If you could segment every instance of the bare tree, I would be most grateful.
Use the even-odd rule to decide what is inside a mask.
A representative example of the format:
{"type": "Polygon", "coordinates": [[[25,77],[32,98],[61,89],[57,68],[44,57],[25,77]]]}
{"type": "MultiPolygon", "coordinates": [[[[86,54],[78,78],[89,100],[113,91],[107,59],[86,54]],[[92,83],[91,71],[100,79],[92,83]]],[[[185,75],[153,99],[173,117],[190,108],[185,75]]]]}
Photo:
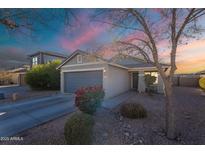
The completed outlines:
{"type": "Polygon", "coordinates": [[[176,130],[174,106],[175,102],[173,95],[173,90],[172,86],[174,74],[177,68],[176,65],[176,54],[178,45],[182,43],[187,42],[197,36],[201,33],[200,24],[198,23],[198,19],[205,14],[205,9],[196,9],[191,9],[128,9],[116,9],[102,10],[98,12],[99,16],[94,17],[94,21],[106,23],[112,25],[113,29],[117,28],[121,28],[125,30],[132,31],[133,34],[132,37],[124,37],[116,42],[118,47],[125,51],[132,52],[136,51],[143,55],[148,62],[153,61],[164,83],[165,88],[166,100],[166,132],[168,138],[173,139],[176,137],[176,130]],[[165,41],[167,42],[167,50],[170,50],[170,69],[166,73],[164,70],[160,61],[160,55],[161,51],[160,42],[165,41]],[[101,20],[103,15],[103,21],[101,20]]]}
{"type": "Polygon", "coordinates": [[[23,34],[27,36],[31,37],[33,33],[39,31],[43,29],[44,30],[58,31],[58,27],[56,27],[56,23],[60,24],[64,24],[65,27],[70,27],[75,25],[70,24],[75,20],[77,20],[77,17],[74,9],[22,9],[24,8],[20,9],[7,8],[3,9],[4,8],[0,9],[0,25],[3,25],[8,32],[12,34],[17,33],[23,34]]]}

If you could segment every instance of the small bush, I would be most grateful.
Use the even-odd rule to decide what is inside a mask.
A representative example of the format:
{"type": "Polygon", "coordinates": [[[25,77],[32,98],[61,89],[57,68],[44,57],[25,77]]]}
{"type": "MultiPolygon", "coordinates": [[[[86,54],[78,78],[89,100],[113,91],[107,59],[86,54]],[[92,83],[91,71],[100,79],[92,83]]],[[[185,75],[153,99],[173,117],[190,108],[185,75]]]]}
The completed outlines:
{"type": "Polygon", "coordinates": [[[120,109],[120,112],[123,117],[131,118],[132,119],[143,118],[147,117],[147,113],[143,106],[139,104],[131,103],[125,103],[127,104],[123,104],[120,109]]]}
{"type": "Polygon", "coordinates": [[[199,86],[203,89],[205,90],[205,77],[203,77],[199,79],[199,86]]]}
{"type": "Polygon", "coordinates": [[[156,80],[156,77],[154,76],[149,75],[151,74],[146,74],[145,77],[146,91],[148,94],[153,95],[151,94],[156,92],[156,91],[155,87],[152,87],[152,86],[156,80]]]}
{"type": "Polygon", "coordinates": [[[105,94],[103,88],[100,86],[93,86],[89,87],[83,88],[78,89],[75,93],[76,95],[75,100],[75,104],[81,111],[86,113],[91,114],[95,113],[97,108],[100,106],[105,94]]]}
{"type": "Polygon", "coordinates": [[[94,121],[90,115],[82,113],[76,113],[70,118],[68,120],[65,125],[64,129],[64,133],[65,139],[67,144],[74,145],[86,145],[91,144],[92,140],[92,132],[94,121]]]}
{"type": "Polygon", "coordinates": [[[47,64],[43,64],[35,66],[29,71],[26,74],[25,78],[26,82],[32,89],[43,90],[59,90],[60,88],[60,71],[55,68],[61,63],[58,59],[47,64]]]}
{"type": "Polygon", "coordinates": [[[145,82],[146,86],[148,86],[153,85],[156,80],[156,77],[154,76],[149,75],[151,74],[147,74],[143,77],[145,78],[145,82]]]}

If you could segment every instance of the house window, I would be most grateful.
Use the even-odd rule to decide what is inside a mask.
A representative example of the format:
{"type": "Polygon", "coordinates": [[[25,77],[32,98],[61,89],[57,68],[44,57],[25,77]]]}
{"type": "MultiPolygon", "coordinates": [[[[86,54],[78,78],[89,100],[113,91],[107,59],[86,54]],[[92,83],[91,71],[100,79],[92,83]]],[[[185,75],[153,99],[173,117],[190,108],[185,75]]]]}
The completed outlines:
{"type": "Polygon", "coordinates": [[[77,55],[77,61],[78,65],[80,63],[82,63],[82,55],[77,55]]]}
{"type": "Polygon", "coordinates": [[[33,57],[32,60],[32,65],[37,65],[38,63],[38,57],[33,57]]]}

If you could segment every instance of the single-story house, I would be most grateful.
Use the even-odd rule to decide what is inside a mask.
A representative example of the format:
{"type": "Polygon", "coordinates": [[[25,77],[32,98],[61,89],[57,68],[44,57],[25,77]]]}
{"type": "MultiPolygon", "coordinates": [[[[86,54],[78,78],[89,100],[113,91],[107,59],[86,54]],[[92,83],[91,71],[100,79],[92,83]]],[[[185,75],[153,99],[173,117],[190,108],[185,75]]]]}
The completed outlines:
{"type": "Polygon", "coordinates": [[[28,65],[24,65],[24,66],[8,71],[14,76],[13,80],[16,81],[13,83],[20,85],[21,86],[26,85],[25,77],[26,73],[29,69],[29,66],[28,65]]]}
{"type": "Polygon", "coordinates": [[[23,66],[13,69],[12,69],[5,71],[1,71],[0,74],[0,85],[7,85],[14,84],[23,85],[27,84],[25,82],[24,76],[25,78],[25,74],[29,69],[29,65],[21,65],[23,66]]]}
{"type": "MultiPolygon", "coordinates": [[[[157,92],[164,93],[163,82],[156,68],[153,63],[149,63],[144,60],[139,58],[121,54],[115,56],[109,60],[102,58],[90,53],[84,52],[80,50],[77,50],[71,54],[61,65],[59,65],[57,69],[60,69],[61,75],[61,93],[74,93],[78,88],[87,86],[96,85],[101,85],[105,91],[105,98],[110,98],[118,95],[132,89],[141,92],[145,92],[146,86],[145,87],[144,75],[148,73],[157,77],[155,85],[157,86],[157,92]]],[[[163,65],[165,71],[168,67],[167,65],[163,65]]]]}

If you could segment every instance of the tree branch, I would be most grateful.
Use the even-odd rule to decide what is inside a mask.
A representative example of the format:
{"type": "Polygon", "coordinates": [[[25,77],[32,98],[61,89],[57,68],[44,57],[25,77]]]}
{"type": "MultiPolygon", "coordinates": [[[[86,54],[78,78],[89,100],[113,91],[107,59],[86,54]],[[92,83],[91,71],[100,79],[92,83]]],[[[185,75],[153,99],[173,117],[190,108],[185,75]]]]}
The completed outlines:
{"type": "Polygon", "coordinates": [[[179,29],[179,31],[177,32],[176,39],[177,43],[185,27],[188,23],[190,19],[190,18],[193,14],[195,10],[196,9],[191,9],[190,11],[184,20],[184,21],[179,29]]]}
{"type": "Polygon", "coordinates": [[[172,14],[171,29],[171,36],[172,48],[170,57],[171,63],[171,67],[169,76],[169,80],[170,78],[171,80],[174,73],[177,68],[176,67],[176,52],[177,46],[176,31],[176,11],[177,11],[176,9],[172,9],[172,14]]]}
{"type": "Polygon", "coordinates": [[[150,41],[150,42],[152,45],[152,51],[151,49],[152,54],[155,64],[159,71],[161,76],[162,76],[163,79],[166,79],[166,77],[165,73],[162,68],[161,64],[159,62],[158,51],[156,45],[156,44],[152,35],[151,31],[150,31],[145,19],[144,18],[137,10],[132,9],[128,9],[129,12],[134,16],[144,29],[144,31],[148,37],[150,41]]]}
{"type": "Polygon", "coordinates": [[[142,48],[134,44],[126,42],[120,41],[116,42],[119,43],[123,45],[127,45],[135,49],[136,50],[138,50],[143,56],[148,63],[152,62],[151,61],[148,54],[145,52],[144,51],[142,48]]]}

